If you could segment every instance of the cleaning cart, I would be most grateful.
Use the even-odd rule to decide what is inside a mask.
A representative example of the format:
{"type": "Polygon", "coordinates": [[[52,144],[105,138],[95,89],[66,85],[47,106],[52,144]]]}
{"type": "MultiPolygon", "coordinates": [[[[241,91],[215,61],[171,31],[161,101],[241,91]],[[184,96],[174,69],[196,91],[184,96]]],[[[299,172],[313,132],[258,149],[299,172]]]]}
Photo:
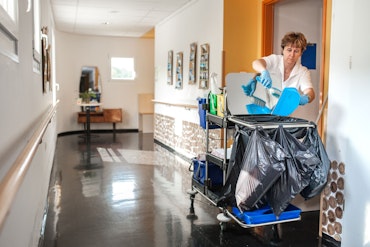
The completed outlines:
{"type": "MultiPolygon", "coordinates": [[[[198,193],[221,211],[217,218],[220,222],[221,230],[225,229],[226,223],[232,220],[245,228],[268,225],[276,225],[282,223],[300,220],[301,210],[297,207],[291,204],[292,199],[299,194],[305,198],[309,199],[319,194],[326,185],[330,162],[317,131],[316,124],[308,120],[273,114],[275,107],[279,105],[279,98],[269,113],[253,114],[248,113],[248,106],[251,102],[242,100],[241,85],[249,80],[252,76],[245,73],[238,73],[226,76],[228,88],[223,94],[225,105],[222,107],[226,110],[222,116],[211,114],[207,111],[207,102],[199,101],[199,112],[201,121],[206,134],[206,152],[203,160],[194,157],[193,162],[192,188],[188,191],[191,201],[191,212],[194,212],[194,198],[198,193]],[[215,128],[223,129],[222,155],[215,155],[209,146],[209,131],[215,128]],[[233,144],[231,148],[227,148],[228,133],[232,132],[233,144]]],[[[286,98],[282,100],[290,101],[286,98]]]]}

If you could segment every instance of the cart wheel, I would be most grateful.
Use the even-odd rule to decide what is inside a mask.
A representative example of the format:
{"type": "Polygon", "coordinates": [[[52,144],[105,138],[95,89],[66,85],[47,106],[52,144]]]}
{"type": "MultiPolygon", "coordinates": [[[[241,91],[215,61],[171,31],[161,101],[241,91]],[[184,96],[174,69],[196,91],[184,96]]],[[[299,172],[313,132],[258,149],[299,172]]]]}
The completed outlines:
{"type": "Polygon", "coordinates": [[[198,192],[195,190],[188,189],[187,192],[190,196],[190,200],[191,202],[189,210],[189,214],[187,215],[187,219],[194,220],[196,220],[198,218],[196,214],[195,216],[194,203],[195,196],[198,192]]]}
{"type": "Polygon", "coordinates": [[[193,207],[194,200],[196,195],[198,192],[195,190],[188,189],[187,192],[188,195],[189,193],[191,202],[191,207],[193,207]]]}
{"type": "Polygon", "coordinates": [[[227,223],[232,219],[229,217],[224,213],[219,213],[217,216],[218,221],[220,221],[219,226],[220,224],[221,231],[225,231],[227,227],[227,223]]]}
{"type": "Polygon", "coordinates": [[[217,219],[222,223],[226,223],[230,221],[232,219],[229,217],[224,213],[220,213],[217,215],[217,219]]]}
{"type": "Polygon", "coordinates": [[[195,196],[198,192],[196,190],[188,189],[187,191],[187,195],[188,194],[191,196],[195,196]]]}

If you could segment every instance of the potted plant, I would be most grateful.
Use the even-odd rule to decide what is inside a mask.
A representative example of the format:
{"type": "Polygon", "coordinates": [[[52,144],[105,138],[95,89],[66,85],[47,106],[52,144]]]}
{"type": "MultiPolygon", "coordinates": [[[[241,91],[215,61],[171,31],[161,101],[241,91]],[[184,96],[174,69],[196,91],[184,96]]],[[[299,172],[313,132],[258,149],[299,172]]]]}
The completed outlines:
{"type": "Polygon", "coordinates": [[[82,93],[80,93],[80,97],[82,98],[82,102],[86,103],[90,103],[91,98],[92,99],[95,99],[96,97],[95,91],[94,93],[90,87],[89,89],[82,93]]]}

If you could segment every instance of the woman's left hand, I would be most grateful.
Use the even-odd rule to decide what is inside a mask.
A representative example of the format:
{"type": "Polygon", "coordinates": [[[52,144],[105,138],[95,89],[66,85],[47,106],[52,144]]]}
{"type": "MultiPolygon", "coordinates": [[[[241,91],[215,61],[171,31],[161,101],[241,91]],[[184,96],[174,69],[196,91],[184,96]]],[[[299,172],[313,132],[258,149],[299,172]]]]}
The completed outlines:
{"type": "Polygon", "coordinates": [[[301,97],[300,98],[299,105],[305,105],[309,102],[309,98],[308,95],[304,94],[299,96],[301,97]]]}

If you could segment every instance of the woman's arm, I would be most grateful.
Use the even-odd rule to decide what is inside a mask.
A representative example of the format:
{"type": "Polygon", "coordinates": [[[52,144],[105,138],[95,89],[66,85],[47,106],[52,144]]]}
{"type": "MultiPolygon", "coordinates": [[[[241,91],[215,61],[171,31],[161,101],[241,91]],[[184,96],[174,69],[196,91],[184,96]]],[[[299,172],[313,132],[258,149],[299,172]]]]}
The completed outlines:
{"type": "Polygon", "coordinates": [[[304,94],[308,96],[309,100],[308,104],[309,103],[312,102],[315,98],[315,93],[313,89],[314,88],[308,88],[304,90],[303,93],[304,94]]]}
{"type": "Polygon", "coordinates": [[[254,60],[252,63],[252,66],[254,70],[260,73],[265,70],[266,70],[266,67],[267,65],[265,60],[261,58],[261,59],[254,60]]]}

